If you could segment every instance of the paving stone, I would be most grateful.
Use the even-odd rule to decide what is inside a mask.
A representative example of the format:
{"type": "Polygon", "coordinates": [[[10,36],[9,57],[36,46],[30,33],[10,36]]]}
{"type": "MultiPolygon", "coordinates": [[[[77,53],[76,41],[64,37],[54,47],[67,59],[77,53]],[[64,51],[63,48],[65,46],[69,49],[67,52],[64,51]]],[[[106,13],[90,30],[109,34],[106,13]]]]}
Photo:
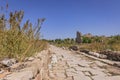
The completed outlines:
{"type": "Polygon", "coordinates": [[[53,72],[51,73],[55,74],[54,77],[56,78],[52,79],[48,79],[51,80],[120,80],[120,75],[116,76],[112,76],[109,72],[108,69],[107,69],[103,66],[108,66],[108,64],[103,63],[99,61],[95,61],[95,60],[84,56],[84,55],[79,54],[79,56],[77,53],[77,55],[70,52],[71,51],[63,50],[61,49],[53,46],[52,49],[53,52],[55,52],[58,59],[57,66],[54,66],[52,70],[53,72]],[[60,59],[62,60],[59,60],[60,59]]]}
{"type": "Polygon", "coordinates": [[[101,68],[97,66],[95,66],[90,68],[101,71],[106,71],[106,69],[101,68]]]}
{"type": "Polygon", "coordinates": [[[49,71],[49,77],[51,78],[55,78],[55,76],[52,71],[49,71]]]}
{"type": "Polygon", "coordinates": [[[53,69],[52,71],[55,73],[58,73],[56,72],[61,73],[65,73],[65,70],[64,69],[56,70],[53,69]]]}
{"type": "Polygon", "coordinates": [[[9,74],[11,74],[11,72],[4,72],[0,74],[0,79],[4,78],[6,76],[9,74]]]}
{"type": "Polygon", "coordinates": [[[69,76],[71,77],[68,77],[64,80],[73,80],[73,76],[69,76]]]}
{"type": "Polygon", "coordinates": [[[78,65],[82,67],[89,67],[90,65],[88,64],[90,63],[85,60],[83,60],[79,62],[78,65]]]}
{"type": "Polygon", "coordinates": [[[74,67],[78,65],[76,64],[72,61],[67,61],[67,66],[70,67],[74,67]]]}
{"type": "Polygon", "coordinates": [[[75,70],[80,71],[90,71],[92,69],[88,67],[80,67],[78,66],[73,68],[75,68],[75,70]]]}
{"type": "Polygon", "coordinates": [[[77,71],[83,71],[81,70],[85,68],[82,67],[82,68],[78,66],[76,66],[73,68],[77,71]]]}
{"type": "Polygon", "coordinates": [[[120,80],[120,76],[109,76],[111,77],[107,77],[106,80],[120,80]]]}
{"type": "Polygon", "coordinates": [[[109,80],[105,78],[107,77],[103,75],[95,75],[97,76],[93,76],[92,79],[95,80],[109,80]]]}
{"type": "Polygon", "coordinates": [[[104,66],[108,65],[99,61],[95,61],[96,64],[101,67],[104,66]]]}
{"type": "Polygon", "coordinates": [[[33,78],[34,77],[32,71],[22,71],[24,72],[14,73],[9,75],[4,79],[9,80],[29,80],[33,78]],[[29,74],[29,75],[28,76],[28,74],[29,74]]]}
{"type": "Polygon", "coordinates": [[[57,64],[60,66],[60,65],[65,66],[66,65],[66,61],[61,61],[57,64]]]}
{"type": "Polygon", "coordinates": [[[67,71],[65,72],[76,72],[74,68],[69,68],[65,70],[67,71]]]}
{"type": "Polygon", "coordinates": [[[56,77],[66,78],[66,77],[65,73],[60,72],[62,73],[57,72],[56,75],[56,77]]]}
{"type": "MultiPolygon", "coordinates": [[[[42,80],[41,77],[41,75],[39,73],[35,78],[34,80],[42,80]]],[[[47,79],[46,78],[46,80],[47,80],[47,79]]]]}
{"type": "Polygon", "coordinates": [[[79,74],[72,72],[66,72],[66,76],[68,77],[71,76],[75,76],[79,74]]]}
{"type": "Polygon", "coordinates": [[[87,76],[91,76],[90,72],[87,71],[83,73],[86,75],[87,76]]]}
{"type": "Polygon", "coordinates": [[[89,77],[87,76],[83,76],[79,75],[77,76],[73,76],[73,80],[93,80],[89,77]]]}
{"type": "Polygon", "coordinates": [[[102,75],[106,76],[107,75],[103,72],[98,70],[94,70],[92,69],[88,71],[93,75],[102,75]]]}

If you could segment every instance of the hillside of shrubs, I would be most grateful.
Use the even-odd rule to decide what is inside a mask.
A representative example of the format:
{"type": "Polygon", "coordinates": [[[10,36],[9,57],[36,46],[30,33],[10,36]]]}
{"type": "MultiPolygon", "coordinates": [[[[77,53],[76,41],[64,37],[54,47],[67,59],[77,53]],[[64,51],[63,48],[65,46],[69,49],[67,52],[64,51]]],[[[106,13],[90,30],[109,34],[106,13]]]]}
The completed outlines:
{"type": "Polygon", "coordinates": [[[76,41],[77,40],[72,38],[71,40],[70,38],[62,39],[49,40],[50,43],[60,47],[64,47],[62,46],[66,47],[69,47],[75,45],[79,47],[81,49],[87,49],[91,51],[95,51],[95,52],[107,50],[118,51],[120,51],[120,35],[108,36],[110,37],[102,36],[93,36],[89,37],[82,35],[81,39],[82,37],[82,42],[81,43],[77,43],[76,41]]]}
{"type": "Polygon", "coordinates": [[[21,61],[25,58],[31,56],[40,51],[44,49],[45,47],[46,49],[47,42],[42,40],[40,40],[40,31],[42,24],[43,23],[45,19],[44,18],[40,19],[37,20],[37,24],[33,26],[33,25],[28,19],[26,22],[22,22],[24,15],[24,11],[18,11],[10,12],[2,11],[1,9],[0,18],[0,59],[7,58],[15,58],[21,61]]]}

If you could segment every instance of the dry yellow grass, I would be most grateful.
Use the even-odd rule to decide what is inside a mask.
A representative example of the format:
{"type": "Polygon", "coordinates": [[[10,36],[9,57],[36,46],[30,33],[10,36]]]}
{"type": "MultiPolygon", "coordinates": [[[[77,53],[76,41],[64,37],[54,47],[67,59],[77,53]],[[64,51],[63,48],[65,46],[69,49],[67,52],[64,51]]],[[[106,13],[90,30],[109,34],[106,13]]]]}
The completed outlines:
{"type": "Polygon", "coordinates": [[[30,56],[46,47],[45,45],[46,45],[45,41],[41,41],[40,38],[40,32],[41,26],[45,19],[44,18],[42,19],[38,19],[37,23],[38,24],[34,26],[28,21],[26,21],[23,26],[21,26],[21,22],[23,18],[24,14],[24,12],[22,11],[15,11],[17,12],[12,12],[8,15],[10,15],[8,19],[7,18],[6,19],[4,14],[0,16],[0,59],[7,57],[8,58],[15,58],[19,60],[23,60],[26,57],[30,56]]]}

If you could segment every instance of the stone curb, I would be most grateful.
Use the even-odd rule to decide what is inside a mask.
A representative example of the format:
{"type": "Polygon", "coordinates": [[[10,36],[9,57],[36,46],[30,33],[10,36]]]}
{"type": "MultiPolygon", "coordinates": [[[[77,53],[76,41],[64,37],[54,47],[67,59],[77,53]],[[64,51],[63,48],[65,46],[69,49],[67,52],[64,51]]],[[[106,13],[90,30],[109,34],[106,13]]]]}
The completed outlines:
{"type": "Polygon", "coordinates": [[[106,59],[102,59],[95,57],[91,55],[86,54],[86,53],[76,51],[72,51],[75,53],[85,55],[87,57],[100,61],[109,65],[116,66],[116,67],[120,67],[120,62],[112,61],[106,59]]]}

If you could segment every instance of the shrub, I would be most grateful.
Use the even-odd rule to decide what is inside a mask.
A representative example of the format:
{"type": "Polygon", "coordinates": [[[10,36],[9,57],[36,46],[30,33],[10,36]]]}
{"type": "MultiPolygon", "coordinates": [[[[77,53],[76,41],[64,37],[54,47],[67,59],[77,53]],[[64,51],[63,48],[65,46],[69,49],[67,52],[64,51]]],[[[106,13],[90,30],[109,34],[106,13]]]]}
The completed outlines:
{"type": "Polygon", "coordinates": [[[5,18],[5,14],[1,14],[0,17],[0,59],[5,58],[5,57],[8,58],[15,58],[21,61],[26,57],[30,56],[44,48],[46,46],[46,42],[45,41],[41,41],[39,37],[40,37],[40,32],[41,26],[45,19],[44,18],[40,19],[39,18],[36,26],[34,26],[28,21],[25,22],[23,26],[22,26],[21,22],[23,18],[24,14],[24,12],[22,11],[14,11],[16,12],[11,12],[9,15],[9,19],[5,18]]]}

